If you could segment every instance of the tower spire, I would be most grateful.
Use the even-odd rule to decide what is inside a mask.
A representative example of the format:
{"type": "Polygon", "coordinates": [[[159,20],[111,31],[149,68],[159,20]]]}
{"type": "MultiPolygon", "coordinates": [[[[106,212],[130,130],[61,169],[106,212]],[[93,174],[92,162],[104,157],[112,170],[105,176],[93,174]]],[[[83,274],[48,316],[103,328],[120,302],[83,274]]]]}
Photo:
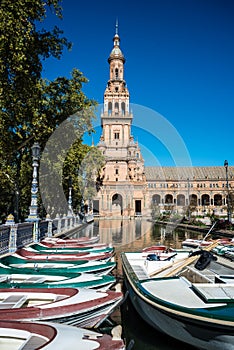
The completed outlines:
{"type": "Polygon", "coordinates": [[[123,54],[120,48],[120,38],[118,32],[118,19],[116,19],[115,32],[114,39],[113,37],[114,46],[112,50],[108,59],[109,64],[113,59],[118,59],[122,60],[123,63],[125,63],[125,59],[123,54]]]}
{"type": "Polygon", "coordinates": [[[116,30],[115,34],[118,35],[118,18],[116,18],[116,23],[115,28],[116,26],[116,30]]]}

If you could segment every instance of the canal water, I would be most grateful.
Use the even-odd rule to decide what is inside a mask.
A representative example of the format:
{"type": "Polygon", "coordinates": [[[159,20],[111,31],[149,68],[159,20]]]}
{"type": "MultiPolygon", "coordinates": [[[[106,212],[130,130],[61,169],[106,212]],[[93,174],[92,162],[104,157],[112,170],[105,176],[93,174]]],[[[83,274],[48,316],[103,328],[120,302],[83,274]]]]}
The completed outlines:
{"type": "MultiPolygon", "coordinates": [[[[120,253],[128,251],[139,251],[143,248],[155,244],[162,244],[176,248],[181,248],[181,242],[187,238],[193,238],[200,239],[203,237],[202,233],[181,229],[174,227],[158,225],[146,220],[139,218],[131,220],[95,220],[94,223],[90,224],[83,229],[73,235],[73,237],[90,237],[100,235],[100,243],[105,243],[112,244],[115,248],[117,265],[116,276],[122,282],[122,271],[120,253]]],[[[182,350],[194,349],[193,347],[185,344],[158,332],[145,323],[136,312],[128,297],[119,310],[112,316],[112,320],[116,323],[122,325],[123,331],[122,335],[125,340],[127,345],[132,341],[133,345],[132,350],[182,350]]]]}

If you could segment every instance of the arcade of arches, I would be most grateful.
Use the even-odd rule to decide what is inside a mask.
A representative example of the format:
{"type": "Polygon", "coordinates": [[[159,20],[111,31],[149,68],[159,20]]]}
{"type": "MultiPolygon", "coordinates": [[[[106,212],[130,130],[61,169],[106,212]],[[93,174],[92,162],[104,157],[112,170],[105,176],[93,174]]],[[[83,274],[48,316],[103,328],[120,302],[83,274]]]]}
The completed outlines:
{"type": "Polygon", "coordinates": [[[156,167],[145,167],[146,173],[147,185],[151,200],[152,206],[158,206],[161,211],[169,209],[178,212],[182,212],[184,207],[189,206],[196,215],[204,215],[204,213],[216,214],[221,216],[226,215],[227,212],[228,196],[234,187],[234,167],[229,167],[228,172],[228,189],[227,184],[226,171],[224,167],[197,167],[185,168],[165,167],[160,169],[156,167]]]}

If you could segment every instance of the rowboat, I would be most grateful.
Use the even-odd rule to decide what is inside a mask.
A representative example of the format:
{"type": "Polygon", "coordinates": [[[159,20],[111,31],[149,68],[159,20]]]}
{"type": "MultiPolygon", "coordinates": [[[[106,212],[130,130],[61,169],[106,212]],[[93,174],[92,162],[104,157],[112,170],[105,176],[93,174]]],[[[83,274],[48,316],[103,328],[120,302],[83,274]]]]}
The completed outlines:
{"type": "Polygon", "coordinates": [[[0,268],[0,288],[29,288],[33,286],[35,288],[60,288],[64,287],[85,288],[92,288],[105,290],[108,289],[115,284],[116,280],[115,277],[107,275],[101,276],[93,274],[81,273],[72,273],[56,271],[56,274],[49,272],[42,274],[35,271],[31,273],[28,272],[26,273],[19,269],[11,268],[0,268]]]}
{"type": "MultiPolygon", "coordinates": [[[[182,242],[182,247],[187,248],[202,248],[207,247],[214,243],[214,241],[213,240],[209,240],[207,241],[203,239],[203,240],[187,238],[187,239],[182,242]]],[[[220,244],[229,244],[227,243],[231,241],[227,238],[222,238],[224,239],[219,239],[220,244]]]]}
{"type": "Polygon", "coordinates": [[[217,246],[212,249],[212,253],[213,252],[218,255],[223,256],[227,255],[229,252],[233,252],[234,250],[234,245],[233,243],[229,244],[223,244],[221,243],[217,245],[217,246]]]}
{"type": "Polygon", "coordinates": [[[168,247],[164,245],[151,245],[153,246],[146,247],[142,249],[142,252],[153,252],[151,251],[157,252],[161,252],[168,251],[168,247]]]}
{"type": "Polygon", "coordinates": [[[112,244],[111,243],[107,245],[106,243],[98,243],[88,244],[90,243],[82,244],[83,243],[77,244],[71,244],[73,243],[68,244],[64,243],[64,244],[54,242],[40,241],[42,242],[38,243],[44,247],[50,248],[73,249],[80,249],[84,250],[88,248],[98,249],[103,248],[112,248],[112,244]]]}
{"type": "Polygon", "coordinates": [[[187,248],[195,248],[209,246],[211,243],[212,245],[212,241],[205,241],[197,239],[192,239],[188,238],[182,242],[182,247],[187,248]]]}
{"type": "Polygon", "coordinates": [[[31,259],[43,261],[52,261],[56,260],[63,261],[67,261],[88,260],[102,260],[109,261],[111,258],[113,254],[112,249],[111,251],[103,252],[82,252],[74,254],[70,253],[71,254],[55,253],[50,253],[46,254],[46,253],[35,252],[31,250],[28,248],[21,248],[15,252],[15,256],[18,256],[23,257],[27,259],[31,259]]]}
{"type": "Polygon", "coordinates": [[[146,257],[144,262],[140,253],[122,253],[121,256],[124,278],[124,282],[133,305],[139,314],[146,322],[159,331],[181,341],[189,344],[200,349],[213,350],[234,350],[234,270],[222,261],[218,260],[207,250],[199,250],[183,257],[178,253],[173,261],[148,261],[146,257]]]}
{"type": "Polygon", "coordinates": [[[91,237],[87,237],[83,236],[78,238],[63,237],[46,237],[40,242],[44,243],[44,242],[60,244],[65,245],[63,244],[68,245],[72,244],[72,245],[76,244],[80,245],[81,244],[85,245],[88,244],[92,244],[96,243],[100,240],[100,236],[98,235],[96,236],[91,237]]]}
{"type": "MultiPolygon", "coordinates": [[[[40,350],[38,349],[47,350],[63,350],[72,349],[95,350],[93,349],[107,350],[111,349],[116,350],[125,350],[124,341],[120,338],[116,339],[110,335],[100,333],[93,331],[71,326],[47,322],[33,322],[11,321],[0,321],[0,346],[2,350],[12,350],[27,349],[40,350]]],[[[113,333],[115,333],[115,329],[113,329],[113,333]]]]}
{"type": "Polygon", "coordinates": [[[41,243],[37,243],[31,245],[26,248],[31,250],[31,251],[43,253],[49,253],[70,254],[74,254],[88,252],[100,253],[101,252],[109,252],[113,253],[114,252],[114,248],[107,245],[95,246],[72,247],[57,246],[55,247],[51,246],[51,247],[45,245],[41,243]]]}
{"type": "Polygon", "coordinates": [[[5,256],[0,259],[0,266],[5,268],[9,267],[13,267],[19,269],[27,269],[27,271],[42,271],[44,274],[44,271],[56,273],[54,272],[58,270],[61,272],[94,273],[94,274],[103,275],[110,273],[116,266],[116,262],[112,261],[83,260],[71,261],[50,261],[52,262],[45,261],[41,261],[30,259],[31,260],[13,254],[5,256]]]}
{"type": "Polygon", "coordinates": [[[51,288],[47,289],[27,288],[23,289],[13,288],[8,289],[0,289],[0,320],[39,321],[53,322],[89,328],[96,328],[100,326],[120,304],[123,300],[123,296],[122,292],[110,291],[103,291],[85,288],[51,288]]]}
{"type": "Polygon", "coordinates": [[[171,248],[167,248],[166,246],[162,245],[152,245],[154,246],[147,247],[143,249],[142,250],[142,258],[147,257],[147,260],[153,259],[154,260],[170,260],[177,255],[178,251],[178,250],[176,251],[175,249],[171,248]]]}

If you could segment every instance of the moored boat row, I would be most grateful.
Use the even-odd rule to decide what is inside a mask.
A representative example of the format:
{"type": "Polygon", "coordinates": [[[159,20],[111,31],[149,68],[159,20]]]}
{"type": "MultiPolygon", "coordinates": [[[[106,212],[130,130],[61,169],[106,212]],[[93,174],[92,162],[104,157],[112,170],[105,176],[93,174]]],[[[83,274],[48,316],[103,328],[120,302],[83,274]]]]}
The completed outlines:
{"type": "Polygon", "coordinates": [[[91,331],[90,329],[100,327],[120,304],[123,300],[123,292],[109,289],[116,284],[116,278],[109,274],[116,266],[115,261],[110,261],[113,257],[114,251],[112,247],[101,245],[91,247],[90,242],[82,242],[72,239],[63,239],[62,245],[53,249],[51,239],[48,247],[40,243],[19,249],[15,254],[5,256],[0,259],[0,347],[5,346],[2,350],[15,349],[34,349],[67,349],[68,343],[74,348],[72,340],[66,337],[71,336],[76,337],[76,347],[89,350],[98,348],[105,350],[110,349],[121,350],[126,348],[119,332],[112,337],[106,334],[102,334],[91,331]],[[1,321],[7,326],[1,327],[1,321]],[[70,248],[64,249],[64,244],[70,248]]]}

